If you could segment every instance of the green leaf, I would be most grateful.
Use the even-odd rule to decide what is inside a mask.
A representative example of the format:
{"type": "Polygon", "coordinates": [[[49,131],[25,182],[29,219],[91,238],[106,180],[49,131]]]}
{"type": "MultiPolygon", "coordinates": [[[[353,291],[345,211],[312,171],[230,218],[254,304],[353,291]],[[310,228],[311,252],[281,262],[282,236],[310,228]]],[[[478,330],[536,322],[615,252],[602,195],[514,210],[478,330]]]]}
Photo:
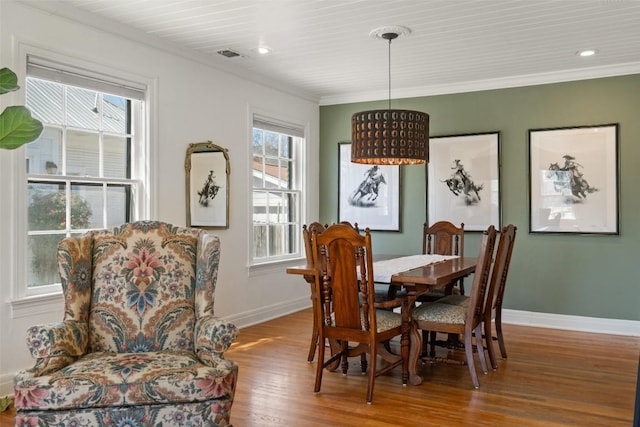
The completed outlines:
{"type": "Polygon", "coordinates": [[[7,396],[0,398],[0,412],[2,412],[6,411],[13,402],[13,397],[11,396],[7,396]]]}
{"type": "Polygon", "coordinates": [[[12,106],[6,108],[0,115],[0,148],[9,149],[14,149],[19,147],[24,144],[31,142],[38,138],[42,132],[43,126],[41,122],[33,118],[29,110],[23,106],[12,106]]]}
{"type": "Polygon", "coordinates": [[[14,72],[7,68],[2,68],[0,71],[0,94],[4,94],[10,92],[18,90],[20,88],[17,83],[17,76],[14,72]]]}

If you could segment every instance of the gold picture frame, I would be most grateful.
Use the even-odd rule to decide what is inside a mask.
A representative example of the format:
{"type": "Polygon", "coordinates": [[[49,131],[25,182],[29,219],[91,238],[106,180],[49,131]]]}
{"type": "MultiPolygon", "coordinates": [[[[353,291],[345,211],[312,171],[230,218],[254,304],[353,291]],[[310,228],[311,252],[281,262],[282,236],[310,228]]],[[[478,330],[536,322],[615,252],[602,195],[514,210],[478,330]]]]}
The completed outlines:
{"type": "Polygon", "coordinates": [[[230,164],[228,150],[207,140],[207,142],[191,143],[187,150],[185,163],[186,179],[186,204],[187,226],[211,229],[224,229],[229,228],[229,194],[230,164]]]}

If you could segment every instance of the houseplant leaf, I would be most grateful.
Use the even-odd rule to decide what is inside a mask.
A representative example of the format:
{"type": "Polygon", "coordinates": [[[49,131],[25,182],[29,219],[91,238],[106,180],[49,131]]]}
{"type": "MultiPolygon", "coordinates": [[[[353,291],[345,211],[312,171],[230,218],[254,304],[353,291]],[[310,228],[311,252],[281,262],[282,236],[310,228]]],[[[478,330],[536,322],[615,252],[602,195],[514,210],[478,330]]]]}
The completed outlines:
{"type": "Polygon", "coordinates": [[[4,94],[13,91],[20,89],[17,83],[17,76],[14,72],[7,68],[2,68],[0,71],[0,94],[4,94]]]}
{"type": "Polygon", "coordinates": [[[25,106],[12,106],[6,108],[0,115],[0,148],[7,149],[15,149],[38,138],[43,129],[42,123],[32,117],[30,112],[25,106]]]}

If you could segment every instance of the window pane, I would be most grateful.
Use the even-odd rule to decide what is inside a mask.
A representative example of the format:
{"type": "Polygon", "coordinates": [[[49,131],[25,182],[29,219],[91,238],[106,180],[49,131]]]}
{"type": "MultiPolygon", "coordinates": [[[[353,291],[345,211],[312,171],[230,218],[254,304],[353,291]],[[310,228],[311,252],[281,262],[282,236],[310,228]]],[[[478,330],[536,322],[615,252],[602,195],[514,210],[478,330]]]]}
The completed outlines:
{"type": "Polygon", "coordinates": [[[39,138],[35,141],[26,145],[27,169],[28,174],[62,174],[62,130],[57,128],[45,127],[39,138]]]}
{"type": "Polygon", "coordinates": [[[264,141],[265,155],[272,156],[278,156],[279,134],[274,133],[265,131],[264,134],[264,141]]]}
{"type": "Polygon", "coordinates": [[[98,107],[99,105],[99,94],[94,91],[75,87],[67,86],[66,114],[67,126],[76,127],[86,129],[99,130],[100,118],[98,107]]]}
{"type": "Polygon", "coordinates": [[[66,227],[66,199],[65,195],[64,184],[29,183],[28,188],[28,197],[29,201],[28,218],[28,228],[30,231],[39,230],[64,230],[66,227]]]}
{"type": "Polygon", "coordinates": [[[290,151],[289,149],[291,141],[291,137],[282,136],[284,137],[281,139],[280,152],[280,156],[285,158],[289,158],[290,156],[290,151]]]}
{"type": "Polygon", "coordinates": [[[88,176],[99,177],[99,141],[97,133],[92,133],[70,130],[67,134],[67,175],[82,176],[88,176]]]}
{"type": "Polygon", "coordinates": [[[44,123],[62,125],[63,123],[63,97],[64,89],[61,84],[32,78],[28,78],[26,90],[26,105],[30,110],[33,116],[44,123]]]}
{"type": "Polygon", "coordinates": [[[53,235],[44,235],[28,236],[27,243],[28,243],[27,260],[28,264],[27,273],[28,286],[42,286],[60,282],[60,278],[57,265],[57,248],[58,242],[66,236],[63,234],[55,234],[53,235]]]}
{"type": "Polygon", "coordinates": [[[124,98],[105,94],[103,97],[102,107],[100,111],[102,115],[103,122],[102,127],[104,131],[122,134],[127,134],[128,132],[127,126],[128,112],[128,101],[124,98]]]}
{"type": "Polygon", "coordinates": [[[254,231],[253,258],[263,258],[267,256],[267,226],[265,225],[254,226],[254,231]]]}
{"type": "Polygon", "coordinates": [[[286,233],[286,227],[280,224],[270,225],[270,230],[272,234],[270,241],[269,254],[272,256],[278,256],[283,255],[289,253],[288,248],[288,239],[286,233]]]}
{"type": "Polygon", "coordinates": [[[111,228],[126,223],[129,219],[127,202],[129,201],[130,186],[107,186],[107,228],[111,228]]]}
{"type": "Polygon", "coordinates": [[[262,142],[263,135],[263,131],[255,128],[253,130],[253,153],[261,155],[263,154],[263,140],[262,142]]]}
{"type": "Polygon", "coordinates": [[[279,172],[280,176],[280,188],[287,189],[291,189],[290,181],[289,176],[290,178],[290,169],[292,166],[292,162],[283,160],[280,164],[280,168],[279,172]]]}
{"type": "Polygon", "coordinates": [[[128,142],[127,138],[115,136],[105,135],[104,138],[104,177],[123,178],[128,178],[127,174],[128,142]]]}
{"type": "Polygon", "coordinates": [[[295,194],[279,192],[270,192],[267,199],[268,203],[268,221],[271,223],[282,223],[293,222],[295,218],[295,206],[291,203],[296,203],[298,199],[295,194]]]}
{"type": "Polygon", "coordinates": [[[71,229],[103,228],[103,208],[104,204],[103,199],[103,188],[101,184],[75,184],[71,186],[71,229]]]}
{"type": "Polygon", "coordinates": [[[283,221],[290,222],[298,222],[299,220],[297,208],[299,201],[299,195],[296,193],[285,193],[286,207],[286,217],[283,221]]]}

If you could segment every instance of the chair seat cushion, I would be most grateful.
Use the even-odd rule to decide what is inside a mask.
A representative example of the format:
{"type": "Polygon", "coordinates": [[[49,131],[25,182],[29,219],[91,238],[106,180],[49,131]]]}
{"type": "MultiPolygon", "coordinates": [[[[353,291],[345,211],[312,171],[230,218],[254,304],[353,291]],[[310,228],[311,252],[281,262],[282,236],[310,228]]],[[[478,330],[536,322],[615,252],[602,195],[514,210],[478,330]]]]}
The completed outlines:
{"type": "Polygon", "coordinates": [[[377,332],[381,332],[401,326],[402,322],[401,315],[389,310],[377,309],[376,312],[377,332]]]}
{"type": "Polygon", "coordinates": [[[440,323],[457,324],[461,325],[465,323],[467,311],[467,307],[457,305],[436,303],[424,303],[414,309],[412,313],[413,319],[417,321],[433,322],[440,323]]]}
{"type": "Polygon", "coordinates": [[[469,297],[464,295],[450,295],[445,297],[438,300],[437,301],[438,303],[454,305],[459,305],[465,307],[467,307],[469,303],[469,297]]]}
{"type": "Polygon", "coordinates": [[[222,398],[233,398],[237,374],[237,364],[227,360],[214,368],[204,365],[191,352],[162,351],[142,353],[113,353],[109,352],[91,353],[51,375],[35,377],[27,371],[19,372],[15,380],[15,405],[18,410],[43,409],[58,409],[177,403],[182,402],[202,402],[222,398]]]}

